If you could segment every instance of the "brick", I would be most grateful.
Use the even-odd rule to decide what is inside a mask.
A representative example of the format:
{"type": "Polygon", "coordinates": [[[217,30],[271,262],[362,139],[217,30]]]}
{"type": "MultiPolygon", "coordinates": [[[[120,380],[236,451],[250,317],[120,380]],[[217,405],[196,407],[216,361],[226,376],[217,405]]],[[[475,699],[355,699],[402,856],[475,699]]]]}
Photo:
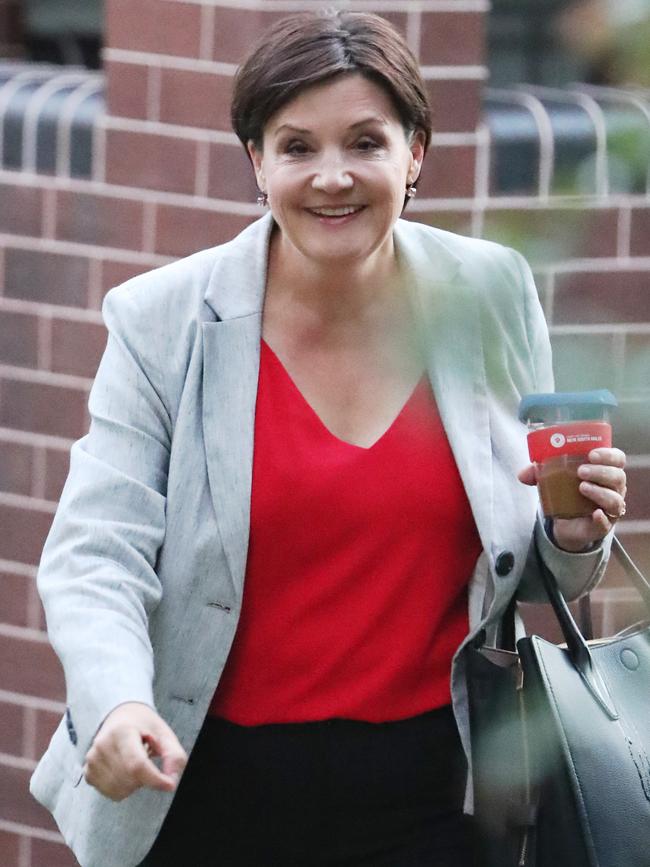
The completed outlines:
{"type": "Polygon", "coordinates": [[[650,467],[629,467],[627,471],[628,485],[628,489],[626,497],[627,509],[627,514],[630,519],[637,520],[650,520],[650,467]]]}
{"type": "Polygon", "coordinates": [[[614,208],[583,210],[575,208],[532,208],[512,210],[508,209],[488,210],[485,215],[484,236],[489,239],[499,241],[520,250],[534,266],[581,257],[617,256],[616,245],[618,214],[614,208]]]}
{"type": "Polygon", "coordinates": [[[638,322],[650,305],[650,271],[630,271],[618,269],[609,271],[564,273],[556,276],[554,303],[554,321],[560,323],[577,323],[588,324],[638,322]]]}
{"type": "Polygon", "coordinates": [[[79,867],[77,860],[72,853],[63,842],[56,843],[36,838],[32,842],[32,863],[33,867],[40,867],[40,865],[51,867],[79,867]]]}
{"type": "MultiPolygon", "coordinates": [[[[526,603],[518,605],[526,626],[526,631],[530,634],[536,634],[554,643],[563,643],[564,639],[561,630],[550,605],[531,605],[526,603]]],[[[603,595],[599,592],[597,596],[591,596],[591,614],[595,638],[607,634],[612,634],[617,630],[609,628],[605,634],[603,630],[603,623],[607,613],[604,609],[607,603],[603,604],[603,595]]],[[[579,612],[578,605],[574,602],[569,606],[575,619],[579,622],[579,612]]],[[[604,586],[602,583],[598,590],[604,586]]]]}
{"type": "Polygon", "coordinates": [[[135,200],[108,196],[100,196],[65,190],[59,190],[56,194],[56,219],[55,238],[62,240],[118,248],[141,250],[143,245],[143,202],[135,200]]]}
{"type": "MultiPolygon", "coordinates": [[[[650,537],[646,534],[626,534],[625,529],[625,521],[621,521],[618,526],[617,535],[628,553],[639,569],[647,576],[650,566],[650,537]]],[[[631,583],[623,568],[618,562],[616,558],[612,557],[608,564],[605,577],[599,588],[610,589],[631,588],[631,583]]]]}
{"type": "Polygon", "coordinates": [[[650,208],[633,208],[631,214],[631,234],[630,243],[632,256],[650,256],[650,208]]]}
{"type": "Polygon", "coordinates": [[[61,719],[61,714],[54,712],[39,709],[35,711],[36,715],[35,730],[35,753],[36,757],[41,757],[49,745],[51,739],[61,719]]]}
{"type": "Polygon", "coordinates": [[[102,354],[106,343],[106,331],[103,325],[94,323],[60,319],[54,318],[52,322],[52,370],[59,372],[94,378],[102,354]]]}
{"type": "MultiPolygon", "coordinates": [[[[9,866],[12,865],[18,865],[20,862],[20,836],[3,831],[0,831],[0,863],[9,866]]],[[[2,776],[2,771],[0,771],[0,779],[2,776]]]]}
{"type": "Polygon", "coordinates": [[[550,605],[534,604],[519,604],[519,610],[525,624],[527,633],[539,635],[549,641],[556,643],[563,641],[562,633],[552,611],[550,605]]]}
{"type": "Polygon", "coordinates": [[[58,501],[69,470],[69,465],[70,459],[68,450],[54,449],[46,449],[45,497],[45,498],[52,501],[58,501]]]}
{"type": "Polygon", "coordinates": [[[124,262],[106,259],[101,262],[101,284],[103,292],[107,292],[108,290],[125,282],[133,277],[145,272],[155,267],[153,263],[149,266],[145,264],[124,262]]]}
{"type": "Polygon", "coordinates": [[[200,51],[201,27],[201,5],[172,2],[165,0],[138,0],[137,4],[129,0],[112,0],[107,4],[106,31],[105,43],[107,47],[193,58],[198,58],[200,51]]]}
{"type": "Polygon", "coordinates": [[[197,145],[194,141],[167,136],[123,130],[108,129],[106,144],[106,176],[109,183],[181,193],[193,194],[195,185],[197,145]]]}
{"type": "Polygon", "coordinates": [[[209,180],[208,195],[212,198],[218,198],[237,201],[255,203],[258,193],[253,169],[243,147],[220,144],[214,144],[210,146],[209,165],[209,180]]]}
{"type": "Polygon", "coordinates": [[[63,672],[57,656],[49,644],[20,638],[0,635],[0,682],[6,690],[63,702],[65,695],[65,690],[63,672]]]}
{"type": "Polygon", "coordinates": [[[55,435],[75,440],[85,432],[87,393],[82,390],[40,383],[3,379],[0,383],[0,425],[16,429],[55,435]]]}
{"type": "Polygon", "coordinates": [[[105,62],[107,113],[110,115],[138,119],[146,119],[148,115],[148,83],[149,67],[141,64],[133,64],[109,60],[105,62]]]}
{"type": "Polygon", "coordinates": [[[34,579],[28,576],[17,574],[3,570],[0,574],[0,621],[9,624],[25,627],[29,625],[28,611],[33,592],[32,583],[34,579]]]}
{"type": "MultiPolygon", "coordinates": [[[[31,795],[28,788],[31,771],[23,769],[0,765],[0,819],[54,831],[56,827],[54,821],[49,814],[31,795]]],[[[44,866],[48,862],[39,862],[44,866]]],[[[33,860],[33,864],[40,863],[33,860]]]]}
{"type": "Polygon", "coordinates": [[[219,130],[231,130],[230,103],[232,88],[232,78],[211,73],[162,68],[161,75],[160,120],[165,123],[219,130]]]}
{"type": "Polygon", "coordinates": [[[623,379],[625,389],[632,391],[650,392],[650,337],[646,335],[627,334],[625,348],[625,363],[623,379]]]}
{"type": "Polygon", "coordinates": [[[156,251],[174,256],[185,256],[197,250],[214,246],[231,239],[251,222],[251,218],[194,208],[184,208],[160,204],[158,212],[156,244],[156,251]]]}
{"type": "Polygon", "coordinates": [[[462,13],[454,12],[421,12],[420,62],[424,65],[482,65],[485,61],[485,14],[481,12],[462,13]]]}
{"type": "Polygon", "coordinates": [[[41,237],[42,228],[43,190],[32,186],[4,183],[0,183],[0,231],[13,234],[41,237]]]}
{"type": "Polygon", "coordinates": [[[606,635],[613,635],[625,628],[641,621],[647,619],[647,610],[643,602],[640,598],[625,599],[618,599],[609,597],[605,594],[604,603],[603,619],[606,625],[606,635]]]}
{"type": "Polygon", "coordinates": [[[31,492],[31,486],[33,467],[33,451],[31,447],[22,443],[0,441],[0,491],[29,496],[31,492]]]}
{"type": "Polygon", "coordinates": [[[0,703],[0,752],[11,755],[18,756],[23,756],[23,719],[24,713],[23,708],[17,705],[5,703],[0,703]]]}
{"type": "Polygon", "coordinates": [[[85,307],[87,303],[87,290],[89,275],[89,264],[86,258],[36,250],[28,250],[7,248],[5,252],[5,285],[4,294],[10,297],[46,303],[85,307]]]}
{"type": "Polygon", "coordinates": [[[648,454],[648,432],[650,428],[650,403],[646,397],[639,400],[628,400],[622,397],[619,401],[619,406],[614,423],[614,440],[618,446],[629,454],[648,454]]]}
{"type": "Polygon", "coordinates": [[[18,366],[36,367],[38,360],[38,320],[35,316],[9,311],[0,311],[0,362],[18,366]]]}
{"type": "MultiPolygon", "coordinates": [[[[429,80],[426,84],[430,102],[433,127],[436,132],[461,132],[474,131],[480,118],[482,105],[482,93],[483,83],[475,80],[429,80]]],[[[433,160],[437,152],[434,145],[433,160]]]]}
{"type": "Polygon", "coordinates": [[[553,362],[557,391],[574,391],[604,388],[616,390],[617,380],[617,370],[612,363],[613,349],[613,339],[611,334],[586,335],[582,334],[553,334],[551,339],[553,351],[553,362]]]}
{"type": "Polygon", "coordinates": [[[286,16],[286,12],[265,12],[258,10],[239,10],[235,8],[223,8],[217,7],[215,11],[215,27],[213,56],[215,60],[234,63],[240,63],[248,54],[254,42],[276,21],[286,16]]]}
{"type": "Polygon", "coordinates": [[[433,149],[424,163],[421,176],[418,182],[418,193],[419,197],[436,198],[473,198],[475,182],[475,146],[458,146],[444,147],[440,146],[433,149]]]}
{"type": "MultiPolygon", "coordinates": [[[[23,509],[12,505],[0,504],[0,525],[3,529],[0,535],[0,558],[33,565],[38,564],[43,546],[53,518],[52,513],[33,509],[23,509]]],[[[27,584],[21,586],[28,592],[27,584]]]]}

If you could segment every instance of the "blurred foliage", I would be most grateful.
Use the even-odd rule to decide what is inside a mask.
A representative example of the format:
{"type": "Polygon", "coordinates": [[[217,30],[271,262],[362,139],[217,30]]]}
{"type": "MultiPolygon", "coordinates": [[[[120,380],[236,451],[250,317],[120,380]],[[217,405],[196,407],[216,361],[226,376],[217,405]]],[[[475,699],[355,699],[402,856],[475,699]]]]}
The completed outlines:
{"type": "MultiPolygon", "coordinates": [[[[612,28],[612,38],[609,50],[610,74],[610,79],[612,83],[637,86],[644,88],[650,88],[650,7],[646,16],[635,22],[616,28],[612,28]]],[[[621,5],[625,5],[625,0],[621,0],[621,5]]]]}

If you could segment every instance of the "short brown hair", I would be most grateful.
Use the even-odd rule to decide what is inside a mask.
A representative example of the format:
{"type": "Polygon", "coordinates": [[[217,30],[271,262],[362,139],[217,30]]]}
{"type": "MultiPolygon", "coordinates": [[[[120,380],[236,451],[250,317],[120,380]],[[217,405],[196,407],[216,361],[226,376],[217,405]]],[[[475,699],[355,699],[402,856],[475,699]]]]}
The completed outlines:
{"type": "Polygon", "coordinates": [[[431,135],[430,109],[424,84],[416,60],[398,31],[385,19],[378,15],[337,10],[320,10],[285,17],[272,26],[253,47],[235,77],[231,113],[233,128],[245,148],[249,140],[261,151],[264,129],[271,116],[306,88],[345,74],[360,73],[380,86],[389,95],[406,132],[422,130],[425,136],[425,151],[429,144],[431,135]]]}

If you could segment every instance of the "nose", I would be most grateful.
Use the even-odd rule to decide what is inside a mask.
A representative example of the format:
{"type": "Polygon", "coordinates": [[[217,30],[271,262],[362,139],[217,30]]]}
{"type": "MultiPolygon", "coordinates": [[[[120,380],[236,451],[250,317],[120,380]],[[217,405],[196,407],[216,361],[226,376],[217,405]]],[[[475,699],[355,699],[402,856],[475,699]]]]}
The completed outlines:
{"type": "Polygon", "coordinates": [[[354,181],[350,173],[344,156],[338,152],[329,152],[323,154],[316,169],[312,182],[313,188],[328,193],[334,193],[345,189],[349,189],[353,186],[354,181]]]}

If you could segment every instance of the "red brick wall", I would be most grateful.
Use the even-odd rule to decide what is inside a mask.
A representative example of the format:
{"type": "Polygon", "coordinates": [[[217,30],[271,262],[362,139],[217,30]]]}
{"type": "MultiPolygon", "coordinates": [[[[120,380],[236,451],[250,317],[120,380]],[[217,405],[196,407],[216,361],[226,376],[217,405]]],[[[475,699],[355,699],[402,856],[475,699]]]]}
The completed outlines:
{"type": "MultiPolygon", "coordinates": [[[[86,397],[105,340],[99,310],[104,291],[130,276],[196,249],[225,241],[260,213],[252,173],[228,123],[228,101],[233,69],[261,29],[298,3],[281,1],[107,0],[107,46],[105,57],[108,109],[96,142],[93,180],[84,181],[0,170],[0,602],[0,863],[13,867],[61,867],[75,863],[58,839],[51,820],[26,793],[27,778],[61,711],[65,692],[57,661],[47,645],[42,614],[34,586],[35,566],[65,477],[69,444],[87,428],[86,397]]],[[[434,108],[435,137],[411,216],[445,227],[507,240],[514,224],[517,237],[575,243],[555,263],[533,244],[528,244],[558,355],[560,386],[612,386],[624,404],[616,440],[631,453],[629,516],[620,533],[650,569],[650,450],[647,439],[650,335],[648,292],[650,208],[647,199],[619,196],[579,206],[562,200],[498,199],[489,195],[489,153],[480,114],[486,5],[482,0],[422,1],[423,12],[411,11],[403,0],[377,0],[373,7],[398,24],[422,62],[434,108]]],[[[629,612],[629,595],[616,573],[598,599],[608,629],[629,612]]]]}
{"type": "Polygon", "coordinates": [[[22,35],[22,26],[21,3],[17,0],[0,0],[0,58],[12,58],[23,56],[22,35]]]}

